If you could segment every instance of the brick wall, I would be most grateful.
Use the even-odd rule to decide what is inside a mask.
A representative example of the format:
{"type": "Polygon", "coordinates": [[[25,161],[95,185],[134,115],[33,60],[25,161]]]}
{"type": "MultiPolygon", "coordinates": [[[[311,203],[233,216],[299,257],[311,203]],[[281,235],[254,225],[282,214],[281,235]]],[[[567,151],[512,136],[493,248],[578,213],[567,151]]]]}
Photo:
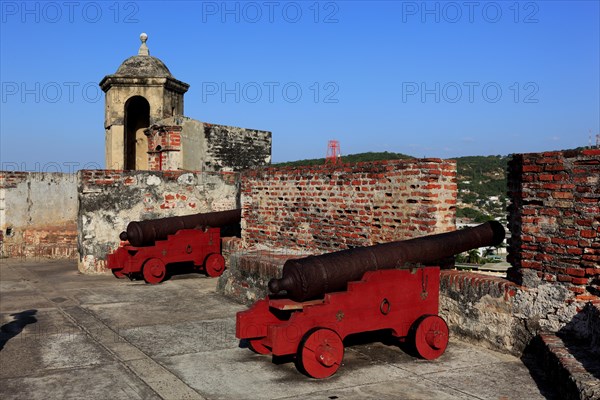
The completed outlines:
{"type": "Polygon", "coordinates": [[[269,168],[247,171],[242,174],[242,197],[243,215],[242,226],[244,245],[248,247],[259,245],[274,248],[296,249],[323,252],[396,240],[454,230],[456,195],[456,162],[437,159],[419,159],[415,160],[398,160],[337,166],[324,166],[269,168]]]}
{"type": "Polygon", "coordinates": [[[515,155],[509,165],[509,194],[511,202],[510,208],[509,225],[512,235],[509,250],[510,261],[513,266],[509,274],[510,279],[529,287],[536,287],[540,282],[550,282],[564,287],[583,298],[592,295],[600,295],[600,150],[574,150],[515,155]]]}
{"type": "Polygon", "coordinates": [[[77,187],[76,178],[74,174],[31,172],[18,172],[0,171],[0,257],[51,258],[76,258],[77,248],[77,232],[76,228],[77,208],[77,187]]]}
{"type": "Polygon", "coordinates": [[[238,173],[194,173],[182,171],[131,171],[109,170],[83,170],[78,172],[79,212],[78,216],[79,270],[86,273],[104,272],[106,256],[117,248],[120,242],[118,237],[130,221],[193,214],[203,212],[228,210],[239,207],[238,190],[238,173]]]}
{"type": "Polygon", "coordinates": [[[181,145],[181,136],[182,126],[153,126],[146,130],[146,134],[148,138],[148,168],[153,171],[170,170],[176,170],[182,168],[181,145]]]}

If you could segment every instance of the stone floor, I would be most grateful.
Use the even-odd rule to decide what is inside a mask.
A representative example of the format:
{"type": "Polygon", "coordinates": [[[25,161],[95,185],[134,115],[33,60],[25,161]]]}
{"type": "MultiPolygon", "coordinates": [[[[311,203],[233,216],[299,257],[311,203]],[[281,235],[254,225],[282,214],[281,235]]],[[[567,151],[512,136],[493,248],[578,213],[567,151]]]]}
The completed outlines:
{"type": "Polygon", "coordinates": [[[544,383],[542,373],[528,362],[452,339],[445,354],[434,362],[416,359],[395,346],[358,340],[346,348],[343,365],[334,377],[316,381],[297,372],[292,361],[274,365],[270,357],[258,355],[240,346],[235,337],[235,313],[246,308],[215,293],[216,281],[197,274],[176,276],[160,285],[152,286],[140,281],[118,280],[111,275],[87,276],[79,274],[73,262],[46,261],[0,260],[0,399],[202,399],[492,399],[496,400],[556,398],[544,383]]]}

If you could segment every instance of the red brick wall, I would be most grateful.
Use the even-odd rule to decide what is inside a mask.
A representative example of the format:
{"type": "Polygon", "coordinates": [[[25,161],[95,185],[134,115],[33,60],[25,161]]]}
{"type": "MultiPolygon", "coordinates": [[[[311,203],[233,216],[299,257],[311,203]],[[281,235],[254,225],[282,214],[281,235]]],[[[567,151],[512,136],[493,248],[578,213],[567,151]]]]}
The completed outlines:
{"type": "Polygon", "coordinates": [[[8,189],[17,187],[16,186],[20,183],[24,182],[31,173],[30,172],[12,171],[0,171],[0,188],[8,189]]]}
{"type": "Polygon", "coordinates": [[[148,129],[148,154],[149,170],[178,170],[181,166],[181,136],[182,126],[154,126],[148,129]]]}
{"type": "Polygon", "coordinates": [[[14,258],[41,258],[64,259],[71,259],[75,260],[77,257],[77,225],[73,224],[61,226],[40,227],[28,228],[24,230],[18,240],[8,240],[4,241],[3,235],[0,234],[0,251],[3,257],[14,258]]]}
{"type": "Polygon", "coordinates": [[[512,266],[509,278],[526,285],[536,284],[527,280],[535,276],[541,280],[563,285],[573,292],[580,295],[599,294],[600,278],[600,150],[583,150],[579,151],[563,151],[515,155],[509,165],[509,195],[511,199],[509,226],[512,233],[509,250],[512,266]]]}
{"type": "Polygon", "coordinates": [[[456,162],[451,160],[431,159],[414,159],[376,162],[337,166],[320,166],[269,168],[247,171],[242,175],[242,204],[243,208],[242,235],[245,246],[263,245],[269,247],[307,250],[321,252],[404,239],[434,233],[455,230],[456,178],[456,162]]]}

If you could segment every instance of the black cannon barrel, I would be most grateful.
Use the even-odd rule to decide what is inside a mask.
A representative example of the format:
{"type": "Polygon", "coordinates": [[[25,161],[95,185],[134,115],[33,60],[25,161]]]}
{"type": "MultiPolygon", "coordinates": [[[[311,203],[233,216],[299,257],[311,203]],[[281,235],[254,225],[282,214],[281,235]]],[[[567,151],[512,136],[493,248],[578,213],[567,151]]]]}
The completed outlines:
{"type": "Polygon", "coordinates": [[[414,263],[427,264],[475,248],[500,244],[506,235],[502,225],[496,221],[490,221],[475,227],[440,234],[352,249],[298,259],[288,260],[284,265],[281,279],[271,279],[268,286],[270,291],[276,294],[285,290],[289,298],[295,301],[304,301],[320,297],[326,293],[344,290],[348,282],[360,280],[366,271],[385,269],[401,268],[414,263]]]}
{"type": "Polygon", "coordinates": [[[233,225],[239,223],[241,219],[241,209],[235,209],[226,211],[203,213],[185,216],[163,218],[151,220],[130,222],[127,227],[126,232],[122,232],[120,235],[121,240],[128,240],[132,246],[145,246],[152,245],[157,240],[164,240],[169,235],[173,234],[182,229],[192,229],[198,227],[221,227],[233,225]]]}

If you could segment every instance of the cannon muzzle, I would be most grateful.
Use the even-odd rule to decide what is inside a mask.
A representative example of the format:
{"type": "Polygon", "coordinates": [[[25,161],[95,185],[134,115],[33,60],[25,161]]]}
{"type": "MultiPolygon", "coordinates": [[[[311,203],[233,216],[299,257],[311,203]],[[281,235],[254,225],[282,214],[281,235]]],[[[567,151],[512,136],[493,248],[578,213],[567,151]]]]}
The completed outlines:
{"type": "Polygon", "coordinates": [[[475,227],[402,241],[393,242],[352,249],[287,261],[284,265],[282,279],[271,279],[268,285],[271,292],[276,294],[285,290],[289,298],[295,301],[303,301],[320,297],[326,293],[344,290],[348,282],[360,280],[365,272],[381,269],[406,268],[412,264],[429,264],[474,248],[498,245],[504,240],[505,230],[498,221],[490,221],[475,227]]]}
{"type": "Polygon", "coordinates": [[[222,227],[234,225],[239,223],[241,219],[241,209],[206,213],[201,213],[187,216],[171,217],[142,221],[134,221],[129,223],[125,232],[122,232],[119,236],[121,240],[128,240],[130,244],[137,247],[153,245],[156,240],[166,240],[167,236],[173,234],[182,229],[192,229],[198,227],[222,227]]]}

